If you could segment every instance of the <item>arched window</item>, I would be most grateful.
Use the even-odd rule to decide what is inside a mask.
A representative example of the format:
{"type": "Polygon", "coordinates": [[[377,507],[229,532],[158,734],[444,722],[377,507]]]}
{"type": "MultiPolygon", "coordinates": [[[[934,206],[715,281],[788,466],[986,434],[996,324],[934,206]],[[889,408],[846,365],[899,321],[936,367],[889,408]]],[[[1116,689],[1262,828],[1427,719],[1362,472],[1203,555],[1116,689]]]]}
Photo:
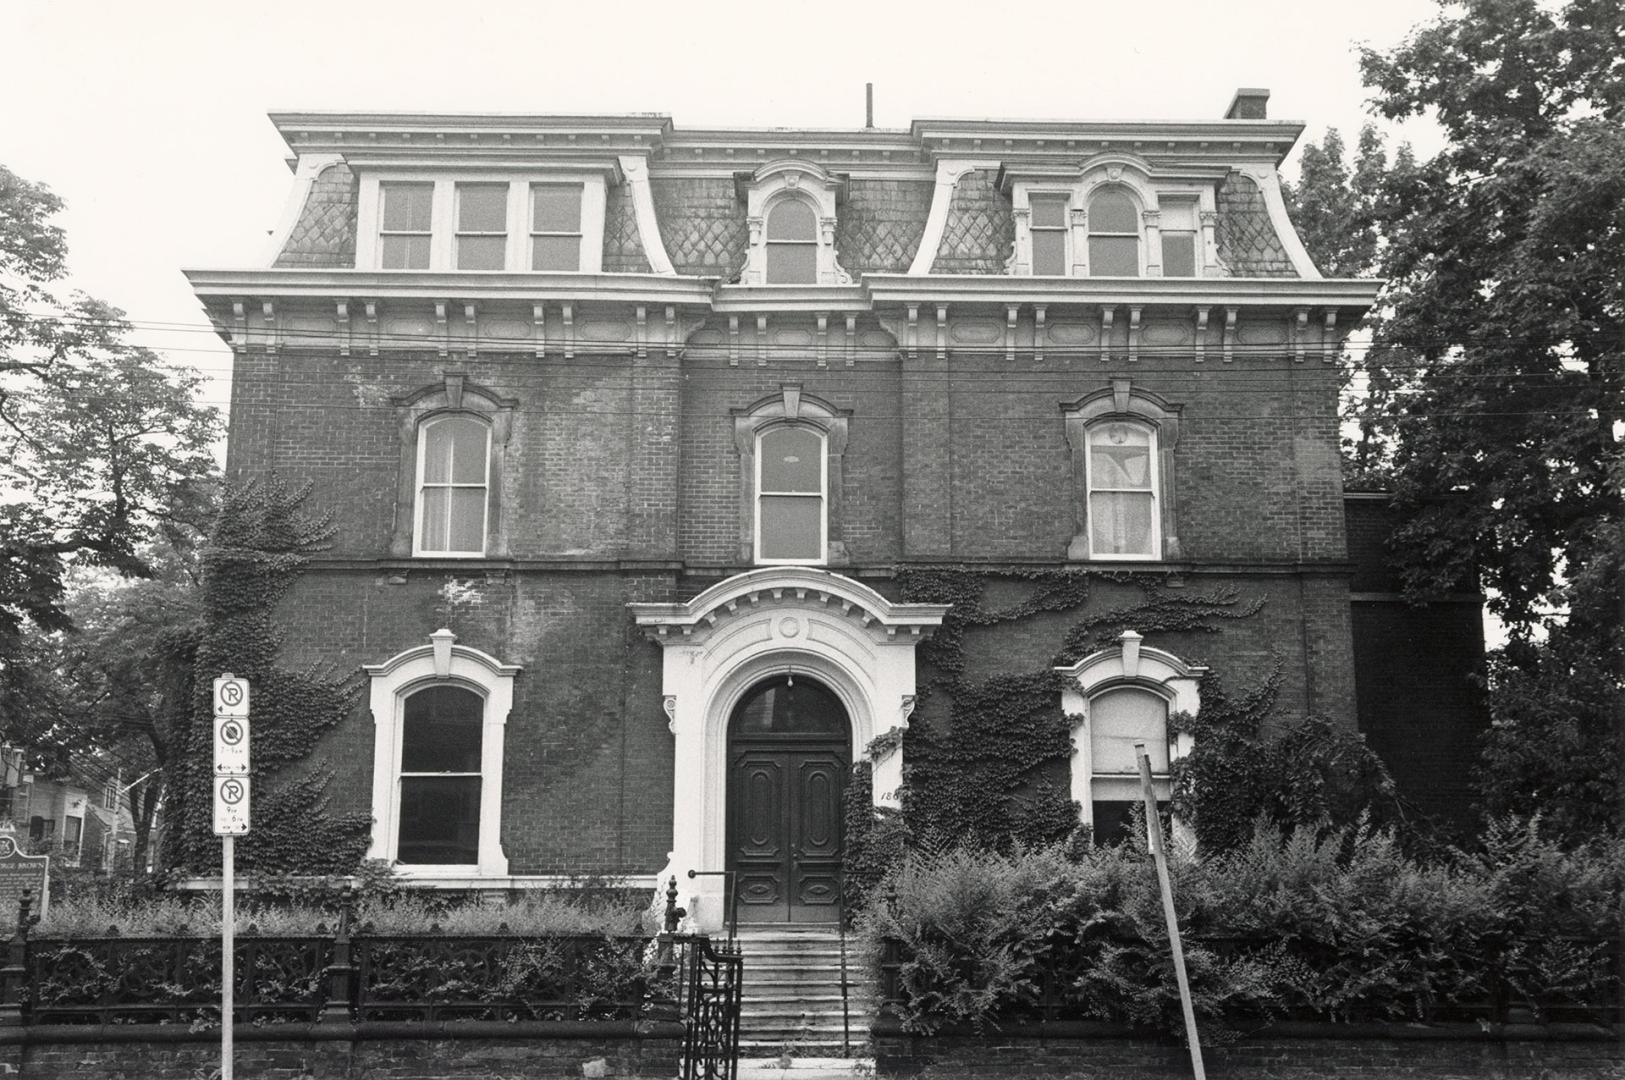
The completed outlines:
{"type": "Polygon", "coordinates": [[[1125,838],[1132,805],[1143,800],[1136,745],[1143,744],[1150,763],[1154,789],[1159,803],[1169,800],[1169,761],[1168,702],[1159,695],[1133,686],[1118,686],[1090,697],[1087,714],[1089,763],[1088,822],[1092,825],[1096,842],[1112,842],[1125,838]]]}
{"type": "Polygon", "coordinates": [[[472,690],[457,685],[435,685],[413,692],[404,702],[399,773],[396,860],[407,865],[471,865],[479,863],[479,853],[484,699],[472,690]]]}
{"type": "Polygon", "coordinates": [[[1158,503],[1158,462],[1155,431],[1151,426],[1124,419],[1109,418],[1089,426],[1086,446],[1088,495],[1089,553],[1093,559],[1152,559],[1161,557],[1158,503]]]}
{"type": "Polygon", "coordinates": [[[816,214],[808,204],[797,198],[783,198],[772,206],[767,215],[765,227],[766,253],[766,283],[771,284],[816,284],[818,279],[817,266],[818,225],[816,214]]]}
{"type": "Polygon", "coordinates": [[[782,424],[762,429],[757,438],[755,561],[762,563],[824,563],[827,558],[827,496],[826,435],[821,431],[804,425],[782,424]]]}
{"type": "Polygon", "coordinates": [[[1111,187],[1097,193],[1089,200],[1087,220],[1088,224],[1089,271],[1091,276],[1139,276],[1141,271],[1139,254],[1140,234],[1139,216],[1134,202],[1125,192],[1111,187]]]}
{"type": "Polygon", "coordinates": [[[413,553],[422,555],[484,556],[487,530],[490,426],[473,416],[455,414],[432,418],[421,426],[418,443],[418,476],[413,553]]]}

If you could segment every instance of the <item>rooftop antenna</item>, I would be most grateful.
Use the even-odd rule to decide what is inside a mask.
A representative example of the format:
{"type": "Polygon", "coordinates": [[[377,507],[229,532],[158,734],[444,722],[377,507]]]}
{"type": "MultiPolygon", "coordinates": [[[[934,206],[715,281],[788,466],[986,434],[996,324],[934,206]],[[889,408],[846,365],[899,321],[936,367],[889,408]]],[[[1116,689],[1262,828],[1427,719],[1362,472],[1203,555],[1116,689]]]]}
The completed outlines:
{"type": "Polygon", "coordinates": [[[866,115],[865,130],[871,130],[874,128],[874,107],[873,82],[866,82],[866,115]]]}

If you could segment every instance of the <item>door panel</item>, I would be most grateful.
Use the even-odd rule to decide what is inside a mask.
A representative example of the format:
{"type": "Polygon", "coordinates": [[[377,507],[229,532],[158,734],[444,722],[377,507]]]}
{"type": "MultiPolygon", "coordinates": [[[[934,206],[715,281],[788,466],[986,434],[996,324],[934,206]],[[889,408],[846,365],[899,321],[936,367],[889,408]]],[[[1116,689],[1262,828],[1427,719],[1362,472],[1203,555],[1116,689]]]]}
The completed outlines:
{"type": "Polygon", "coordinates": [[[790,745],[762,742],[736,742],[731,759],[729,790],[729,869],[735,870],[740,922],[831,921],[837,920],[843,813],[842,799],[847,768],[845,746],[831,743],[790,745]]]}

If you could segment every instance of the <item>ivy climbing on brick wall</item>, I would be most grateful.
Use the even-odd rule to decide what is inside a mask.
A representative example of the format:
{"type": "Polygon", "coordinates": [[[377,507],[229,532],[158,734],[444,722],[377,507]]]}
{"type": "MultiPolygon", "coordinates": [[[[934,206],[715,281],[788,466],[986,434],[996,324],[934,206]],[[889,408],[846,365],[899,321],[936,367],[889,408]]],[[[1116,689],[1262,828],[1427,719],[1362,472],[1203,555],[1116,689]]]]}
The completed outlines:
{"type": "Polygon", "coordinates": [[[171,821],[178,823],[165,846],[167,864],[184,873],[218,873],[219,843],[212,833],[212,679],[225,671],[251,680],[252,832],[238,842],[237,859],[243,872],[325,874],[352,872],[365,852],[372,818],[369,811],[334,813],[328,791],[333,769],[310,759],[318,740],[352,713],[363,689],[357,676],[324,665],[295,670],[276,665],[281,639],[272,614],[313,554],[324,549],[336,531],[327,515],[313,515],[303,508],[310,486],[295,489],[274,476],[226,492],[212,537],[202,555],[203,634],[197,651],[193,718],[172,789],[171,821]]]}

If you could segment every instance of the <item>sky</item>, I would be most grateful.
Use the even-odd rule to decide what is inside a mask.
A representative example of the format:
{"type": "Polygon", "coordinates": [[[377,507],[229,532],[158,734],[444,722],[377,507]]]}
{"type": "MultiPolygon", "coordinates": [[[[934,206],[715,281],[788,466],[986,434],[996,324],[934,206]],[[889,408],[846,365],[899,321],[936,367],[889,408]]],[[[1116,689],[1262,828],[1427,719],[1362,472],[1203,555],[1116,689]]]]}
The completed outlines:
{"type": "MultiPolygon", "coordinates": [[[[1271,117],[1307,123],[1300,147],[1334,125],[1351,141],[1366,116],[1355,45],[1389,48],[1437,10],[1431,0],[1240,0],[1146,4],[1035,0],[1019,4],[712,0],[699,6],[626,0],[593,3],[292,0],[256,5],[170,0],[1,0],[0,161],[25,179],[46,183],[65,201],[72,284],[128,311],[143,344],[224,379],[230,355],[212,334],[179,269],[265,266],[265,246],[291,188],[287,149],[265,116],[280,110],[370,110],[667,114],[677,126],[862,127],[865,82],[875,83],[875,125],[902,129],[917,117],[966,117],[1175,120],[1220,118],[1237,86],[1269,88],[1271,117]]],[[[1430,132],[1414,123],[1396,134],[1427,150],[1430,132]]]]}

